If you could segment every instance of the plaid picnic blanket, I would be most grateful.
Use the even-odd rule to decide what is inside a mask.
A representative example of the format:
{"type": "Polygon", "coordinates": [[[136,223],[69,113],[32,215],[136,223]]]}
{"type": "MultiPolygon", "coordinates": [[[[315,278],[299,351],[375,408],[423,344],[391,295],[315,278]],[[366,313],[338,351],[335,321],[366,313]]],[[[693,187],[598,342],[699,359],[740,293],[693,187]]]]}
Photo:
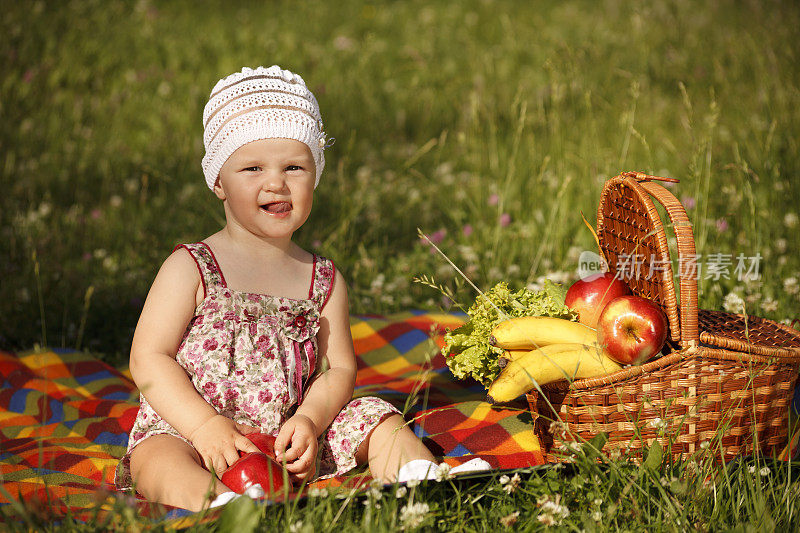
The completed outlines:
{"type": "MultiPolygon", "coordinates": [[[[51,511],[64,514],[69,510],[76,517],[105,497],[113,484],[114,470],[127,445],[128,435],[138,410],[138,392],[127,370],[118,370],[82,352],[53,350],[17,355],[0,351],[0,506],[11,499],[46,502],[51,511]]],[[[455,382],[439,352],[444,329],[460,326],[463,316],[412,311],[395,315],[352,317],[351,326],[358,363],[356,396],[377,395],[399,407],[433,453],[453,465],[479,455],[497,468],[523,467],[544,463],[525,405],[501,408],[484,403],[485,391],[478,383],[455,382]]],[[[149,515],[144,503],[139,502],[142,514],[149,515]]]]}

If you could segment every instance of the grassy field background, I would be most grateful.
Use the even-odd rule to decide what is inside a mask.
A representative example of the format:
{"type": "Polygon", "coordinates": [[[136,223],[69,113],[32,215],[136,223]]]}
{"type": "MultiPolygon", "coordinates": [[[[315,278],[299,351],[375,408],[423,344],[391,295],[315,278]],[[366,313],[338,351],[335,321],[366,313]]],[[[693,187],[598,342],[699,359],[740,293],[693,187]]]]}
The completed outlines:
{"type": "MultiPolygon", "coordinates": [[[[276,64],[300,72],[319,99],[328,134],[335,137],[310,220],[297,235],[298,243],[333,259],[349,281],[353,313],[384,313],[409,308],[452,309],[437,291],[411,280],[425,274],[454,289],[457,301],[467,305],[475,298],[441,257],[419,241],[419,227],[482,289],[504,279],[514,287],[575,279],[578,253],[595,247],[580,212],[593,221],[602,182],[623,170],[641,170],[682,180],[672,190],[688,208],[700,254],[761,255],[760,280],[744,284],[735,278],[700,280],[700,305],[718,309],[736,293],[753,313],[784,321],[800,316],[800,146],[800,5],[787,1],[524,2],[477,0],[454,2],[238,2],[201,1],[147,2],[0,2],[0,349],[23,350],[42,345],[84,348],[113,363],[125,363],[136,319],[156,270],[175,244],[204,238],[224,224],[222,208],[203,183],[201,108],[216,80],[243,67],[276,64]]],[[[654,459],[645,469],[612,459],[601,470],[592,457],[581,462],[578,476],[523,477],[517,490],[498,480],[484,486],[485,500],[452,488],[418,500],[386,493],[343,502],[332,497],[301,512],[293,509],[231,511],[229,527],[242,517],[303,532],[315,525],[383,530],[421,526],[458,530],[484,530],[506,524],[528,530],[560,524],[565,529],[796,530],[799,490],[794,471],[758,463],[720,470],[707,459],[676,465],[654,459]]],[[[116,521],[133,520],[123,501],[116,521]]]]}
{"type": "MultiPolygon", "coordinates": [[[[41,344],[89,349],[115,362],[124,359],[142,302],[158,267],[175,244],[204,238],[224,223],[221,205],[205,187],[202,175],[202,108],[216,80],[245,66],[278,64],[301,73],[318,97],[329,135],[335,137],[311,218],[296,236],[300,244],[332,258],[349,280],[354,313],[384,313],[399,309],[448,307],[436,292],[411,280],[425,273],[455,288],[457,277],[444,260],[419,242],[417,227],[441,240],[440,247],[482,288],[504,279],[516,287],[547,278],[564,281],[576,278],[577,253],[594,245],[580,212],[593,221],[602,182],[622,170],[640,170],[682,179],[673,190],[689,206],[700,254],[762,255],[760,281],[746,286],[735,279],[701,280],[701,306],[719,308],[729,291],[746,298],[750,311],[778,319],[799,317],[800,93],[797,65],[800,11],[792,2],[514,2],[469,0],[452,4],[421,2],[228,2],[223,10],[210,2],[4,2],[0,36],[0,177],[2,181],[0,255],[0,348],[24,349],[41,344]]],[[[458,288],[456,300],[469,305],[475,294],[458,288]]]]}

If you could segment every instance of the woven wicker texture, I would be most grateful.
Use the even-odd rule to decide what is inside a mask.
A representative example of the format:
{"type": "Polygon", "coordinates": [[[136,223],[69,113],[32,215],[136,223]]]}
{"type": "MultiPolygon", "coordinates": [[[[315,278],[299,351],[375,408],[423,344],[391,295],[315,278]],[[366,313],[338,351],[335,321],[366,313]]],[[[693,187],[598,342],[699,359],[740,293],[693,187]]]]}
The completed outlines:
{"type": "Polygon", "coordinates": [[[601,197],[601,207],[598,212],[597,234],[605,258],[612,272],[616,272],[629,286],[634,294],[653,300],[664,308],[670,324],[670,338],[676,342],[680,340],[680,325],[668,245],[656,207],[636,182],[616,179],[611,186],[604,187],[601,197]]]}
{"type": "Polygon", "coordinates": [[[598,214],[598,238],[608,265],[628,283],[634,293],[658,302],[669,318],[671,340],[681,349],[639,367],[629,367],[608,376],[551,384],[543,387],[544,396],[534,392],[527,396],[535,421],[535,429],[550,460],[561,459],[552,453],[572,441],[588,440],[601,431],[610,434],[607,449],[625,448],[637,456],[656,439],[676,457],[688,457],[700,450],[701,443],[714,441],[713,448],[720,445],[727,459],[741,453],[778,454],[788,439],[787,415],[800,363],[800,333],[763,318],[697,310],[696,272],[685,266],[684,260],[696,256],[692,228],[682,204],[666,189],[653,181],[666,179],[628,171],[608,181],[603,189],[598,214]],[[677,241],[680,289],[678,305],[664,226],[653,198],[663,206],[677,241]],[[641,263],[633,267],[629,257],[636,257],[641,263]]]}
{"type": "Polygon", "coordinates": [[[700,310],[698,318],[700,332],[700,339],[703,343],[733,350],[765,355],[800,356],[800,339],[796,331],[759,317],[741,315],[709,310],[700,310]]]}

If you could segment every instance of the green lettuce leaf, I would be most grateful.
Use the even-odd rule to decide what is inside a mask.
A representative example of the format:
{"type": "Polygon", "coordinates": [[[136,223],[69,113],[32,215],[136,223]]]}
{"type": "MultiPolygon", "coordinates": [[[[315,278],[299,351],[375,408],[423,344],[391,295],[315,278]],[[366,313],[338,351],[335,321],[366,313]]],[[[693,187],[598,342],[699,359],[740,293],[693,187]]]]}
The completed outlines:
{"type": "Polygon", "coordinates": [[[503,350],[489,345],[489,336],[494,327],[502,321],[511,318],[523,316],[548,316],[576,320],[577,314],[564,305],[566,288],[548,280],[540,291],[532,291],[525,288],[512,292],[505,282],[498,283],[490,290],[479,296],[467,312],[469,319],[464,325],[446,333],[444,337],[445,345],[442,351],[448,366],[454,376],[460,379],[472,378],[487,386],[493,381],[500,371],[497,361],[503,350]]]}

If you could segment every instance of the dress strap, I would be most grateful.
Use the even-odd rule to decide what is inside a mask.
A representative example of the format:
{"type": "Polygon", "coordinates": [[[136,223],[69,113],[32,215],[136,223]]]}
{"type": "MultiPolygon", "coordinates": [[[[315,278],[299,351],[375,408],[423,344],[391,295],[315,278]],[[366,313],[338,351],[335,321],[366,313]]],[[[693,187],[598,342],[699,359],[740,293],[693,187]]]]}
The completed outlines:
{"type": "Polygon", "coordinates": [[[204,288],[204,295],[208,294],[210,288],[227,287],[225,279],[213,253],[206,243],[202,242],[187,244],[182,244],[175,247],[174,251],[180,248],[185,248],[190,254],[194,260],[200,273],[204,288]]]}
{"type": "Polygon", "coordinates": [[[335,267],[332,261],[324,257],[314,254],[314,272],[311,286],[309,290],[309,297],[315,304],[318,310],[322,311],[330,296],[333,287],[333,283],[335,275],[335,267]]]}

